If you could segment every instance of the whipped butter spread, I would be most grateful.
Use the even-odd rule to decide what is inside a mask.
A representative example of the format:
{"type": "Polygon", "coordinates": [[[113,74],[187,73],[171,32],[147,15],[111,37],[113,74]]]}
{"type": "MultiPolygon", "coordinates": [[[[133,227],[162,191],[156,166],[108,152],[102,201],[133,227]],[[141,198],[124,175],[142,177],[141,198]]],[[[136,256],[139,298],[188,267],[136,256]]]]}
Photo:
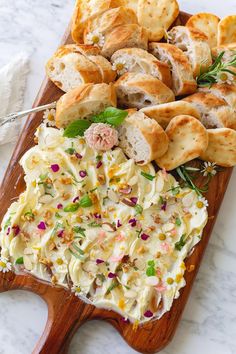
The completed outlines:
{"type": "Polygon", "coordinates": [[[26,191],[20,195],[19,200],[11,205],[2,222],[2,230],[0,234],[1,262],[11,263],[14,270],[25,269],[33,275],[48,282],[71,289],[76,295],[98,307],[114,310],[131,321],[144,322],[154,318],[159,318],[170,309],[174,299],[178,297],[180,289],[184,286],[185,259],[201,238],[208,217],[206,207],[197,194],[189,188],[181,188],[173,176],[162,170],[156,173],[152,164],[137,166],[132,159],[127,159],[120,148],[101,153],[88,147],[83,138],[63,138],[63,130],[40,125],[36,133],[38,144],[25,153],[20,162],[25,172],[26,191]]]}

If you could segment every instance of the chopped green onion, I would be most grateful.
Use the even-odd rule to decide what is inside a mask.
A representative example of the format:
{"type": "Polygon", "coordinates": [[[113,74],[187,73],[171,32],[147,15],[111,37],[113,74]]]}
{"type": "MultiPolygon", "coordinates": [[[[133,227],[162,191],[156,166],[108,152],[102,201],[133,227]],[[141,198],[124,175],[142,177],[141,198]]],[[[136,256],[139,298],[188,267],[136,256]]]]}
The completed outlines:
{"type": "Polygon", "coordinates": [[[186,236],[186,234],[183,234],[178,242],[175,243],[175,249],[179,251],[181,251],[184,246],[185,246],[186,242],[185,238],[186,236]]]}

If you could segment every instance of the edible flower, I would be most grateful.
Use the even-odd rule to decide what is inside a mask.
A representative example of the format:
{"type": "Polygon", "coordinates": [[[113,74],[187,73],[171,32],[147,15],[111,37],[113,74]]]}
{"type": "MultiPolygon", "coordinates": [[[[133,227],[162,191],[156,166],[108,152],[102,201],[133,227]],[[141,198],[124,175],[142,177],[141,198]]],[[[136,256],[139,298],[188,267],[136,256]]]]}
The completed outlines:
{"type": "Polygon", "coordinates": [[[138,201],[138,198],[136,197],[131,197],[130,199],[134,205],[136,205],[138,201]]]}
{"type": "Polygon", "coordinates": [[[104,260],[100,259],[96,259],[96,263],[97,265],[100,264],[104,263],[104,260]]]}
{"type": "Polygon", "coordinates": [[[217,169],[216,163],[206,162],[204,162],[203,166],[204,166],[202,170],[200,171],[202,172],[204,177],[212,177],[216,175],[217,173],[216,167],[217,169]]]}
{"type": "Polygon", "coordinates": [[[48,109],[44,111],[43,116],[43,121],[46,125],[50,127],[54,127],[55,126],[55,122],[56,110],[54,109],[48,109]]]}
{"type": "Polygon", "coordinates": [[[108,274],[108,278],[113,279],[114,277],[115,279],[117,275],[115,273],[109,272],[108,274]]]}
{"type": "Polygon", "coordinates": [[[58,231],[57,235],[59,238],[63,237],[64,233],[64,230],[59,230],[61,231],[58,231]]]}
{"type": "Polygon", "coordinates": [[[149,310],[148,310],[144,313],[144,317],[149,318],[153,317],[153,313],[149,310]]]}
{"type": "Polygon", "coordinates": [[[12,267],[11,263],[5,258],[4,257],[0,257],[0,272],[6,273],[7,272],[11,271],[12,267]]]}
{"type": "Polygon", "coordinates": [[[39,230],[46,230],[46,226],[45,222],[41,221],[37,226],[39,230]]]}
{"type": "Polygon", "coordinates": [[[81,290],[79,286],[73,285],[71,289],[71,290],[74,294],[75,296],[79,297],[81,292],[81,290]]]}
{"type": "Polygon", "coordinates": [[[104,123],[93,123],[85,132],[84,136],[86,141],[90,148],[102,151],[106,151],[110,150],[113,146],[117,145],[118,141],[118,134],[117,130],[116,130],[109,125],[104,123]]]}
{"type": "Polygon", "coordinates": [[[114,61],[112,66],[112,70],[116,71],[118,75],[122,75],[126,73],[128,70],[129,65],[128,64],[126,60],[119,58],[114,61]]]}
{"type": "Polygon", "coordinates": [[[145,241],[150,237],[150,236],[144,233],[141,234],[141,239],[145,241]]]}
{"type": "Polygon", "coordinates": [[[203,197],[199,197],[198,202],[197,200],[196,206],[200,209],[204,207],[208,207],[209,205],[207,200],[203,197]]]}
{"type": "Polygon", "coordinates": [[[52,164],[51,166],[51,170],[55,173],[59,171],[60,169],[59,165],[57,164],[52,164]]]}
{"type": "Polygon", "coordinates": [[[103,47],[105,40],[105,39],[102,33],[101,33],[97,30],[94,31],[89,33],[88,33],[86,37],[87,43],[92,45],[96,45],[100,47],[103,47]]]}
{"type": "Polygon", "coordinates": [[[99,169],[102,165],[103,164],[102,161],[99,161],[96,166],[97,169],[99,169]]]}
{"type": "Polygon", "coordinates": [[[87,176],[87,172],[85,170],[81,170],[79,173],[79,174],[81,178],[85,178],[87,176]]]}
{"type": "Polygon", "coordinates": [[[57,206],[57,209],[62,209],[63,207],[63,206],[60,202],[57,206]]]}
{"type": "Polygon", "coordinates": [[[120,221],[119,219],[117,222],[117,226],[118,228],[122,226],[121,222],[120,221]]]}
{"type": "Polygon", "coordinates": [[[129,220],[129,225],[130,223],[131,227],[135,227],[137,223],[137,220],[134,218],[133,218],[129,220]]]}
{"type": "Polygon", "coordinates": [[[14,236],[17,236],[20,232],[20,227],[17,225],[15,225],[11,228],[13,229],[14,236]]]}

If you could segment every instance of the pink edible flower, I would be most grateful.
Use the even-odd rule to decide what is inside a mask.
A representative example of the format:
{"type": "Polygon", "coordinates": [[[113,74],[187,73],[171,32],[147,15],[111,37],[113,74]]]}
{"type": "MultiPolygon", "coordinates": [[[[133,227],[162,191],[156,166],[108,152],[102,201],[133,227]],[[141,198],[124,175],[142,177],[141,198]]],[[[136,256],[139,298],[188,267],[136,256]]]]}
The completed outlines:
{"type": "Polygon", "coordinates": [[[39,230],[46,230],[46,226],[45,222],[41,221],[38,225],[39,226],[37,226],[39,230]]]}
{"type": "Polygon", "coordinates": [[[88,146],[94,149],[102,151],[106,151],[110,150],[113,146],[117,145],[118,141],[118,132],[107,124],[101,123],[93,123],[85,132],[84,136],[88,146]]]}
{"type": "Polygon", "coordinates": [[[114,273],[110,272],[109,274],[108,272],[108,278],[111,278],[112,279],[116,277],[117,275],[114,273]]]}
{"type": "Polygon", "coordinates": [[[138,198],[137,197],[134,197],[130,198],[130,199],[134,205],[136,205],[138,201],[138,198]]]}
{"type": "Polygon", "coordinates": [[[64,233],[64,230],[60,230],[57,235],[59,238],[63,237],[64,233]]]}
{"type": "Polygon", "coordinates": [[[150,236],[144,233],[142,233],[141,238],[142,240],[146,241],[150,236]]]}
{"type": "Polygon", "coordinates": [[[158,292],[163,292],[167,289],[165,285],[164,286],[162,282],[160,283],[156,286],[155,287],[158,292]]]}
{"type": "Polygon", "coordinates": [[[52,164],[51,166],[51,170],[55,173],[59,171],[60,169],[59,165],[57,164],[52,164]]]}
{"type": "Polygon", "coordinates": [[[98,235],[98,243],[102,243],[106,235],[105,231],[101,230],[98,235]]]}
{"type": "Polygon", "coordinates": [[[167,242],[163,242],[161,245],[162,249],[168,253],[170,250],[170,244],[167,242]]]}
{"type": "Polygon", "coordinates": [[[96,263],[97,265],[100,264],[104,263],[104,260],[100,259],[96,259],[96,263]]]}
{"type": "Polygon", "coordinates": [[[57,205],[57,209],[62,209],[63,207],[63,205],[61,203],[57,205]]]}
{"type": "Polygon", "coordinates": [[[131,227],[135,227],[137,223],[137,220],[134,218],[133,218],[129,220],[129,225],[130,223],[131,227]]]}
{"type": "Polygon", "coordinates": [[[111,262],[118,262],[122,260],[124,256],[125,255],[121,255],[116,257],[114,256],[113,255],[110,259],[111,262]]]}
{"type": "Polygon", "coordinates": [[[81,170],[79,173],[80,177],[83,178],[87,176],[87,172],[85,170],[81,170]]]}
{"type": "Polygon", "coordinates": [[[177,229],[173,229],[172,231],[171,229],[171,235],[175,236],[177,231],[175,230],[177,229]]]}
{"type": "Polygon", "coordinates": [[[98,213],[94,213],[94,217],[97,219],[101,219],[101,214],[98,213]]]}
{"type": "Polygon", "coordinates": [[[147,310],[144,314],[145,317],[149,318],[153,317],[153,313],[149,310],[147,310]]]}
{"type": "Polygon", "coordinates": [[[114,238],[118,241],[121,241],[125,240],[125,236],[121,233],[119,234],[114,238]]]}
{"type": "Polygon", "coordinates": [[[11,228],[13,229],[14,236],[17,236],[20,232],[20,227],[17,225],[15,225],[11,228]]]}
{"type": "Polygon", "coordinates": [[[83,156],[81,154],[77,153],[75,153],[75,155],[78,159],[82,159],[83,156]]]}

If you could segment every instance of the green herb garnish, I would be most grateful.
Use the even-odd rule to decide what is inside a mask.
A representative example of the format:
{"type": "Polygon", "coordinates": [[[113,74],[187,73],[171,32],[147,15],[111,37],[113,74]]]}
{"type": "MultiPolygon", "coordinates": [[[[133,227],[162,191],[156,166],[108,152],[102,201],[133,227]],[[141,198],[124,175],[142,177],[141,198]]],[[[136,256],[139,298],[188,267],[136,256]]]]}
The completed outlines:
{"type": "Polygon", "coordinates": [[[182,165],[176,169],[176,171],[181,179],[185,182],[185,185],[191,189],[192,189],[200,196],[202,196],[202,192],[203,193],[207,192],[208,188],[208,183],[209,181],[206,183],[204,188],[200,188],[194,184],[193,179],[194,179],[189,173],[189,168],[182,165]]]}
{"type": "Polygon", "coordinates": [[[94,221],[94,222],[89,223],[88,226],[93,227],[101,227],[102,225],[97,223],[97,222],[94,221]]]}
{"type": "Polygon", "coordinates": [[[74,252],[69,248],[69,252],[76,258],[80,260],[85,260],[83,259],[85,258],[80,255],[74,252]]]}
{"type": "Polygon", "coordinates": [[[80,199],[79,204],[82,208],[84,208],[91,207],[93,204],[91,198],[87,195],[85,195],[80,199]]]}
{"type": "Polygon", "coordinates": [[[55,217],[59,219],[59,218],[63,218],[62,217],[57,211],[55,214],[55,217]]]}
{"type": "Polygon", "coordinates": [[[174,196],[180,193],[180,188],[178,185],[177,187],[173,187],[166,192],[170,192],[171,191],[174,196]]]}
{"type": "Polygon", "coordinates": [[[223,61],[223,57],[225,53],[223,50],[218,56],[215,60],[214,62],[207,70],[203,71],[201,68],[200,73],[200,74],[197,78],[197,82],[198,86],[203,87],[210,86],[218,82],[218,78],[222,77],[221,76],[227,80],[227,74],[232,74],[230,75],[236,76],[236,73],[229,68],[232,67],[236,67],[236,52],[230,61],[226,62],[223,61]]]}
{"type": "Polygon", "coordinates": [[[151,181],[154,181],[152,180],[156,177],[142,171],[141,174],[142,176],[151,181]]]}
{"type": "Polygon", "coordinates": [[[128,113],[127,111],[122,110],[112,107],[108,107],[101,113],[92,117],[92,121],[96,123],[106,123],[116,127],[122,124],[125,118],[127,117],[128,113]]]}
{"type": "Polygon", "coordinates": [[[179,251],[181,251],[184,246],[185,246],[186,242],[185,238],[186,236],[186,234],[183,234],[178,242],[175,243],[175,249],[179,251]]]}
{"type": "Polygon", "coordinates": [[[24,260],[23,257],[19,257],[16,261],[15,264],[21,265],[19,264],[24,264],[24,260]]]}
{"type": "Polygon", "coordinates": [[[110,286],[108,288],[106,292],[106,296],[108,294],[114,289],[119,286],[119,284],[115,279],[110,286]]]}
{"type": "Polygon", "coordinates": [[[154,260],[150,260],[149,262],[148,260],[148,268],[146,270],[146,275],[149,276],[154,276],[156,275],[155,266],[155,262],[154,260]]]}
{"type": "Polygon", "coordinates": [[[83,256],[84,255],[84,251],[80,248],[74,243],[72,245],[74,249],[78,252],[79,252],[79,254],[83,256]]]}
{"type": "Polygon", "coordinates": [[[86,237],[85,233],[86,229],[82,228],[79,226],[74,226],[73,229],[74,232],[77,233],[78,233],[84,237],[86,237]]]}
{"type": "Polygon", "coordinates": [[[105,274],[100,273],[102,274],[97,274],[96,277],[103,283],[106,279],[104,275],[105,274]]]}
{"type": "Polygon", "coordinates": [[[134,208],[136,212],[136,214],[142,214],[143,210],[143,207],[141,205],[137,204],[136,205],[134,208]]]}
{"type": "Polygon", "coordinates": [[[180,218],[177,217],[175,221],[175,224],[178,226],[180,226],[182,223],[180,219],[180,218]]]}
{"type": "Polygon", "coordinates": [[[68,204],[64,209],[63,208],[64,212],[74,212],[78,210],[80,206],[80,203],[72,203],[68,204]]]}
{"type": "Polygon", "coordinates": [[[92,123],[90,121],[84,120],[77,120],[68,125],[64,132],[63,136],[66,137],[70,138],[74,138],[78,136],[83,136],[85,131],[89,128],[92,123]]]}
{"type": "Polygon", "coordinates": [[[4,230],[6,230],[11,224],[11,217],[9,217],[4,225],[4,230]]]}
{"type": "Polygon", "coordinates": [[[71,148],[66,149],[65,152],[69,154],[69,155],[73,155],[76,151],[75,149],[71,147],[71,148]]]}

